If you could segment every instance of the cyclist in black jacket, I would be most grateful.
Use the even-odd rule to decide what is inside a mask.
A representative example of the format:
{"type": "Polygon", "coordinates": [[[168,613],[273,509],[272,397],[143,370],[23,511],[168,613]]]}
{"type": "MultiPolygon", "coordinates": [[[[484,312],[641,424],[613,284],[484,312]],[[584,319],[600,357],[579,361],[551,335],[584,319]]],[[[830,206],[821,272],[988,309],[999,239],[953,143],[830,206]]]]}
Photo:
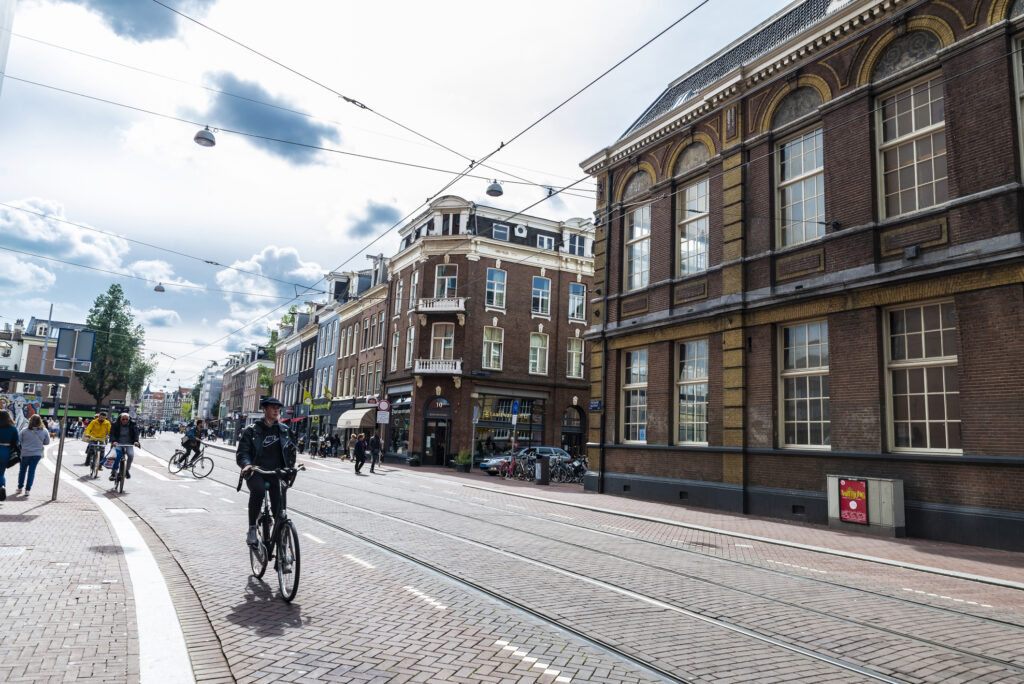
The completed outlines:
{"type": "Polygon", "coordinates": [[[245,477],[249,491],[248,516],[249,523],[247,543],[251,545],[257,543],[256,523],[262,504],[265,491],[269,491],[272,511],[275,517],[280,515],[282,504],[277,476],[267,476],[252,472],[253,465],[265,470],[295,467],[296,450],[288,429],[279,419],[282,402],[275,398],[269,397],[262,400],[260,405],[264,413],[264,419],[245,428],[241,433],[236,452],[236,462],[245,477]]]}

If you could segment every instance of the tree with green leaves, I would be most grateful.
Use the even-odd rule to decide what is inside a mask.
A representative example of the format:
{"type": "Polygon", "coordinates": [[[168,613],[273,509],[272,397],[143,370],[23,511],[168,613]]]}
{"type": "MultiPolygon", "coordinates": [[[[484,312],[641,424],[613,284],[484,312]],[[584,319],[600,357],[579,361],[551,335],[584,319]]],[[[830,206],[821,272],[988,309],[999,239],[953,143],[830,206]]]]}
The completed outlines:
{"type": "Polygon", "coordinates": [[[153,358],[146,359],[140,350],[144,342],[144,328],[135,322],[130,303],[126,298],[120,285],[115,283],[110,286],[107,291],[96,298],[86,320],[86,327],[96,332],[91,371],[87,373],[76,373],[81,385],[96,401],[95,410],[100,409],[104,400],[113,392],[130,390],[134,394],[140,394],[147,379],[155,369],[153,358]]]}
{"type": "Polygon", "coordinates": [[[273,385],[273,369],[259,365],[258,372],[258,383],[260,388],[266,391],[268,395],[271,393],[273,385]]]}

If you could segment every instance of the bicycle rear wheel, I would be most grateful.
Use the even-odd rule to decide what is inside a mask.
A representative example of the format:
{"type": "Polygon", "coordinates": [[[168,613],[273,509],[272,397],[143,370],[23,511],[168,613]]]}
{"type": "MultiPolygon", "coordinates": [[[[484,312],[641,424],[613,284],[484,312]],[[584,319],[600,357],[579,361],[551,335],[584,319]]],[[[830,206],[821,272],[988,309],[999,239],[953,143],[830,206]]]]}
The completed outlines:
{"type": "Polygon", "coordinates": [[[249,547],[251,568],[253,576],[257,578],[262,578],[266,570],[268,559],[267,549],[262,540],[258,538],[256,545],[249,547]]]}
{"type": "Polygon", "coordinates": [[[212,458],[203,456],[192,465],[192,474],[197,478],[203,478],[207,476],[212,472],[214,465],[212,458]]]}
{"type": "Polygon", "coordinates": [[[280,591],[284,601],[291,602],[296,595],[299,581],[300,563],[299,541],[296,529],[290,520],[285,520],[280,526],[277,543],[277,559],[276,564],[280,591]],[[290,566],[290,572],[285,572],[285,566],[290,566]]]}
{"type": "Polygon", "coordinates": [[[184,451],[180,450],[175,450],[168,462],[168,470],[174,474],[178,473],[184,465],[184,451]]]}
{"type": "Polygon", "coordinates": [[[123,493],[126,476],[128,455],[125,453],[122,455],[115,481],[115,488],[118,493],[123,493]]]}
{"type": "Polygon", "coordinates": [[[101,450],[93,448],[92,450],[92,454],[91,477],[94,479],[98,477],[102,467],[103,454],[101,450]]]}

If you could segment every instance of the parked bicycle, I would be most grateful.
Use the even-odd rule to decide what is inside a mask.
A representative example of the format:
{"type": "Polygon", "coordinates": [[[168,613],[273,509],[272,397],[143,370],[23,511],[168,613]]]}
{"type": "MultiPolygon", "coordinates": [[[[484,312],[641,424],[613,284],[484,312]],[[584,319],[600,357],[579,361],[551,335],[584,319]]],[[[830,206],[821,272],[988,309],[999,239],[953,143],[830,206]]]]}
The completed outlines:
{"type": "Polygon", "coordinates": [[[203,478],[207,476],[212,472],[214,465],[213,459],[205,455],[205,443],[200,449],[198,453],[194,454],[190,457],[186,457],[186,452],[182,449],[176,449],[170,458],[168,464],[168,468],[171,473],[175,474],[186,468],[191,470],[192,474],[197,478],[203,478]]]}
{"type": "MultiPolygon", "coordinates": [[[[271,470],[265,470],[252,466],[252,472],[268,476],[275,476],[280,489],[281,507],[281,516],[275,520],[271,511],[269,490],[265,490],[263,507],[257,521],[257,543],[250,546],[250,559],[252,574],[258,578],[262,578],[269,562],[273,558],[282,599],[287,602],[292,602],[297,592],[300,570],[300,555],[297,529],[287,515],[286,492],[293,484],[298,471],[306,469],[301,464],[294,468],[271,470]]],[[[241,489],[243,477],[240,473],[236,492],[241,489]]]]}

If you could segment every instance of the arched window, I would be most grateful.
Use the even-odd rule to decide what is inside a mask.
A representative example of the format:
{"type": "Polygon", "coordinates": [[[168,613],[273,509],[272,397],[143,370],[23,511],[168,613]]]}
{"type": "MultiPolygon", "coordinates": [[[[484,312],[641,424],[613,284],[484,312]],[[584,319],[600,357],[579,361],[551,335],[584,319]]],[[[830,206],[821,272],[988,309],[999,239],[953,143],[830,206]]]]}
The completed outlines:
{"type": "MultiPolygon", "coordinates": [[[[628,291],[646,287],[649,283],[650,265],[650,247],[651,207],[649,203],[644,205],[627,207],[625,214],[624,289],[628,291]]],[[[623,193],[623,201],[639,195],[650,189],[652,182],[650,175],[643,171],[639,171],[630,178],[623,193]]]]}
{"type": "Polygon", "coordinates": [[[622,197],[623,201],[627,200],[642,194],[648,191],[652,184],[652,180],[649,174],[644,171],[638,171],[631,176],[625,187],[622,197]]]}
{"type": "Polygon", "coordinates": [[[710,157],[710,153],[706,145],[696,141],[685,148],[676,160],[673,171],[673,176],[678,176],[701,166],[707,162],[710,157]]]}
{"type": "Polygon", "coordinates": [[[773,116],[772,128],[777,128],[785,125],[817,110],[823,102],[820,94],[816,89],[804,86],[796,88],[786,96],[778,106],[773,116]]]}
{"type": "Polygon", "coordinates": [[[874,66],[872,80],[879,80],[896,73],[908,67],[932,57],[942,47],[938,37],[927,31],[913,31],[896,40],[886,48],[874,66]]]}

